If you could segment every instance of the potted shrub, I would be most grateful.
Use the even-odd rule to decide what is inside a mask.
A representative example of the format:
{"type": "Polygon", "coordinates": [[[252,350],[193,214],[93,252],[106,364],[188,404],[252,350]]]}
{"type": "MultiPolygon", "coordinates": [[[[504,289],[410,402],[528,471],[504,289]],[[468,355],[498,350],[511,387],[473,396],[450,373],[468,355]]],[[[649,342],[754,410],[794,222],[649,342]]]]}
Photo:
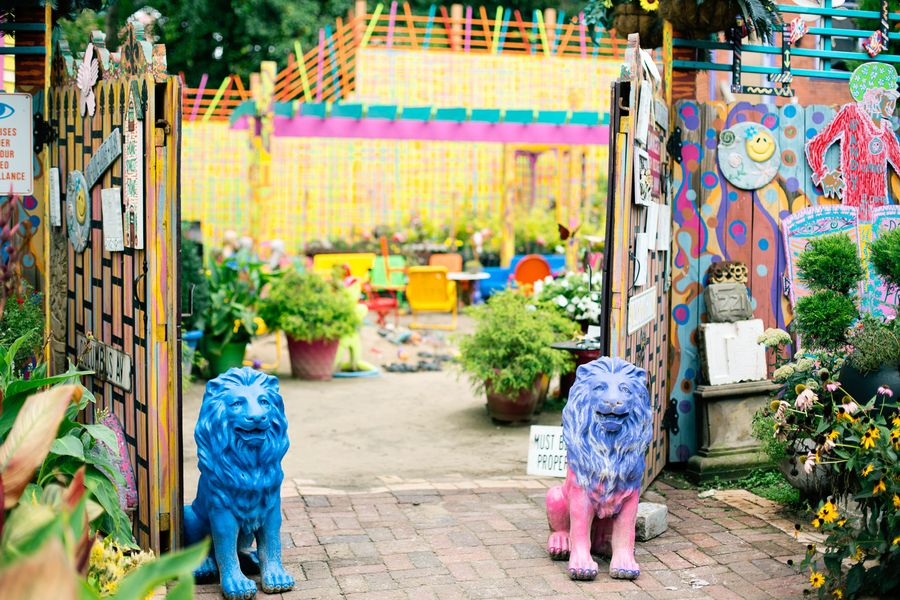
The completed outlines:
{"type": "Polygon", "coordinates": [[[205,330],[199,349],[209,363],[210,376],[214,376],[224,372],[230,368],[242,366],[246,347],[256,330],[256,303],[263,287],[271,276],[263,272],[261,262],[241,254],[219,263],[213,263],[208,273],[209,289],[209,302],[204,320],[205,330]]]}
{"type": "Polygon", "coordinates": [[[572,358],[566,353],[552,349],[550,345],[558,340],[560,331],[574,333],[575,325],[555,311],[545,307],[535,306],[522,294],[510,290],[496,294],[485,304],[468,309],[476,322],[476,331],[460,340],[460,363],[462,370],[468,374],[477,393],[486,393],[488,413],[495,421],[505,423],[530,421],[537,402],[544,376],[558,372],[565,373],[572,369],[572,358]]]}
{"type": "Polygon", "coordinates": [[[190,376],[195,352],[202,337],[205,323],[205,319],[209,306],[209,282],[203,268],[201,248],[195,241],[183,236],[181,250],[181,296],[183,352],[182,357],[182,371],[184,375],[190,376]]]}
{"type": "Polygon", "coordinates": [[[315,273],[303,273],[292,271],[274,283],[268,295],[260,304],[260,314],[270,329],[280,329],[286,334],[290,356],[292,376],[311,380],[326,380],[331,379],[340,339],[353,333],[359,322],[355,302],[345,290],[335,281],[327,281],[315,273]]]}
{"type": "MultiPolygon", "coordinates": [[[[850,332],[849,339],[852,350],[848,363],[841,372],[841,382],[848,393],[859,398],[869,398],[875,395],[878,388],[885,385],[900,392],[900,328],[895,317],[884,320],[874,316],[864,316],[850,332]]],[[[900,228],[882,234],[869,246],[869,260],[872,267],[881,277],[895,299],[900,292],[900,228]]],[[[898,307],[893,309],[896,316],[898,307]]]]}

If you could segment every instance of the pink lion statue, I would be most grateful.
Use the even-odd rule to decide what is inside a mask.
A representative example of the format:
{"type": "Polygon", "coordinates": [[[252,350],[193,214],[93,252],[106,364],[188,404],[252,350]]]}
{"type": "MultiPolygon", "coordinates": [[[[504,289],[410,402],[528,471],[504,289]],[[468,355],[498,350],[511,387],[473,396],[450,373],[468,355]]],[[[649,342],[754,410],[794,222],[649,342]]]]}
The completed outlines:
{"type": "Polygon", "coordinates": [[[634,557],[635,527],[642,477],[645,470],[645,455],[653,436],[653,421],[645,371],[619,358],[602,357],[579,367],[563,415],[563,436],[567,450],[568,470],[565,482],[547,491],[547,513],[551,531],[547,549],[554,560],[567,560],[570,577],[577,580],[594,580],[598,573],[598,567],[591,554],[611,556],[609,573],[613,578],[635,579],[641,571],[634,557]]]}

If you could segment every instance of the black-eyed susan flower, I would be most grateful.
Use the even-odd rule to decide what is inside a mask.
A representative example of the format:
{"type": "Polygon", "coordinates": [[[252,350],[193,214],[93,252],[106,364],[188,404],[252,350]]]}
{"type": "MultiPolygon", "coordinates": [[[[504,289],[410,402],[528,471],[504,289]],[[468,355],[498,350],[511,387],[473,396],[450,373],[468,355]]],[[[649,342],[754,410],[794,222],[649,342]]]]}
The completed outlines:
{"type": "Polygon", "coordinates": [[[871,426],[863,435],[861,443],[861,447],[865,449],[872,449],[875,445],[875,440],[880,439],[880,434],[877,428],[871,426]]]}
{"type": "Polygon", "coordinates": [[[658,10],[659,6],[659,0],[640,0],[640,5],[642,9],[648,12],[653,12],[658,10]]]}
{"type": "Polygon", "coordinates": [[[890,435],[890,442],[895,449],[900,449],[900,428],[891,430],[890,435]]]}
{"type": "Polygon", "coordinates": [[[874,464],[870,463],[863,469],[862,474],[863,477],[867,477],[874,469],[874,464]]]}
{"type": "Polygon", "coordinates": [[[822,520],[819,518],[814,518],[811,522],[811,523],[815,528],[819,528],[822,524],[822,520]]]}
{"type": "Polygon", "coordinates": [[[900,416],[894,416],[892,419],[892,423],[893,427],[900,428],[900,416]]]}
{"type": "Polygon", "coordinates": [[[900,498],[897,494],[893,494],[892,501],[895,510],[900,510],[900,498]]]}
{"type": "Polygon", "coordinates": [[[877,495],[882,492],[886,491],[886,486],[882,478],[874,487],[873,490],[873,495],[877,495]]]}
{"type": "Polygon", "coordinates": [[[843,527],[845,524],[847,520],[848,519],[839,519],[841,520],[837,521],[837,526],[839,527],[843,527]]]}
{"type": "Polygon", "coordinates": [[[843,591],[839,589],[835,589],[832,593],[833,597],[837,600],[843,600],[844,596],[844,595],[843,591]]]}
{"type": "Polygon", "coordinates": [[[816,571],[812,571],[810,575],[810,584],[812,587],[817,589],[823,585],[824,585],[825,581],[824,575],[816,571]]]}
{"type": "Polygon", "coordinates": [[[818,511],[817,515],[822,521],[826,523],[830,523],[834,521],[839,515],[837,511],[836,507],[832,502],[828,501],[818,511]]]}
{"type": "Polygon", "coordinates": [[[863,561],[865,557],[865,553],[861,547],[857,547],[854,557],[856,561],[863,561]]]}
{"type": "Polygon", "coordinates": [[[892,542],[892,545],[900,545],[900,536],[898,536],[894,538],[892,542]]]}

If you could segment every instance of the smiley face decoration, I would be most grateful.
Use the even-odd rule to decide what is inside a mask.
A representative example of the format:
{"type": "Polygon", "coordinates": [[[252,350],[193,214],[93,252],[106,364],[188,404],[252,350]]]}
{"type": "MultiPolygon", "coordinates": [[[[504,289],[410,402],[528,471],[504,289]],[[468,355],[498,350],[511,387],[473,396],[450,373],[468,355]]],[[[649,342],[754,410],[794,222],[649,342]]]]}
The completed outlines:
{"type": "Polygon", "coordinates": [[[723,176],[736,187],[747,190],[759,189],[767,184],[776,176],[780,163],[780,154],[776,138],[772,131],[760,123],[744,122],[722,131],[719,135],[718,152],[718,163],[723,176]]]}

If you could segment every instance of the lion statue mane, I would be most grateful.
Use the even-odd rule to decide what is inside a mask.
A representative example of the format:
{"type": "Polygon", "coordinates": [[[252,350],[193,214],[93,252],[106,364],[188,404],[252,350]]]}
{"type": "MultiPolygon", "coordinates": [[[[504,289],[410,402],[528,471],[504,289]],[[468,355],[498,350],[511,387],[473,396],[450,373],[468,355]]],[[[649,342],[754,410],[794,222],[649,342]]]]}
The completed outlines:
{"type": "Polygon", "coordinates": [[[640,573],[634,558],[634,528],[642,478],[645,468],[645,455],[653,438],[653,414],[648,392],[646,371],[620,358],[602,357],[579,367],[563,415],[563,438],[566,444],[568,471],[564,484],[550,489],[547,496],[548,519],[552,530],[548,544],[548,551],[555,560],[569,560],[569,572],[573,579],[595,579],[598,568],[590,553],[611,554],[610,573],[613,577],[633,579],[640,573]]]}
{"type": "Polygon", "coordinates": [[[188,543],[193,543],[211,534],[214,544],[206,561],[194,574],[200,579],[207,579],[219,574],[223,593],[227,599],[250,598],[256,594],[256,584],[244,575],[240,568],[260,571],[263,592],[276,593],[292,589],[294,581],[285,571],[281,562],[280,531],[281,522],[280,489],[283,478],[281,462],[289,447],[286,418],[277,378],[247,367],[230,369],[207,384],[194,434],[197,446],[200,475],[196,499],[185,510],[185,530],[188,543]],[[257,552],[250,550],[254,539],[257,544],[257,552]]]}

